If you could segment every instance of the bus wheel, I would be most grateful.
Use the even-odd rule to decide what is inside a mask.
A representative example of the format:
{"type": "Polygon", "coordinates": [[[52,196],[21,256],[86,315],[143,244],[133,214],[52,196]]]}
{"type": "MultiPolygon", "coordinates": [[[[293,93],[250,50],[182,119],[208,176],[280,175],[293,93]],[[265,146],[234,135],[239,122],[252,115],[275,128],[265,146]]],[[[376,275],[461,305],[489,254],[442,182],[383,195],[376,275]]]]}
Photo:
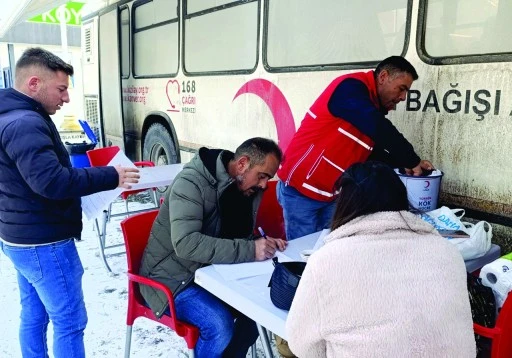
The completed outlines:
{"type": "Polygon", "coordinates": [[[155,165],[164,165],[177,163],[177,156],[175,146],[171,136],[165,127],[159,123],[155,123],[150,126],[146,135],[144,142],[144,150],[143,156],[144,160],[149,160],[155,163],[155,165]]]}
{"type": "MultiPolygon", "coordinates": [[[[149,160],[155,163],[156,166],[160,165],[173,164],[177,163],[177,158],[175,146],[171,136],[165,127],[159,123],[155,123],[150,126],[146,135],[143,148],[143,156],[144,160],[149,160]]],[[[157,201],[164,197],[165,191],[168,187],[159,187],[156,192],[157,196],[157,201]]]]}

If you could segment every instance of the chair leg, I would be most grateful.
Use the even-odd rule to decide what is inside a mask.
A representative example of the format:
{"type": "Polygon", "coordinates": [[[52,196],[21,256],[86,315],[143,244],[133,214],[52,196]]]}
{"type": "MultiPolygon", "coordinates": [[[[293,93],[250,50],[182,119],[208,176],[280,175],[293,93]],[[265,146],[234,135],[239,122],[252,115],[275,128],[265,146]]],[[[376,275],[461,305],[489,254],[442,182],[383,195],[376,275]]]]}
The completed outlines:
{"type": "Polygon", "coordinates": [[[256,345],[256,343],[254,343],[251,347],[251,357],[253,358],[257,358],[256,345]]]}
{"type": "Polygon", "coordinates": [[[153,197],[156,209],[157,208],[161,207],[160,206],[159,202],[157,198],[156,190],[152,190],[153,194],[153,197]]]}
{"type": "Polygon", "coordinates": [[[273,356],[271,348],[266,329],[260,325],[261,324],[256,323],[258,329],[265,354],[266,357],[273,358],[273,356]]]}
{"type": "Polygon", "coordinates": [[[100,244],[101,242],[101,231],[100,231],[98,218],[95,218],[94,224],[95,228],[94,231],[96,231],[99,239],[100,239],[100,244]]]}
{"type": "Polygon", "coordinates": [[[99,226],[98,219],[95,219],[95,222],[97,230],[99,245],[99,251],[100,257],[103,262],[104,265],[108,272],[112,272],[106,260],[105,254],[104,250],[105,250],[106,225],[106,224],[108,212],[105,209],[103,212],[103,219],[102,226],[103,230],[101,232],[99,226]]]}
{"type": "Polygon", "coordinates": [[[129,358],[130,356],[131,342],[132,330],[132,326],[128,325],[127,326],[126,334],[125,351],[125,358],[129,358]]]}
{"type": "Polygon", "coordinates": [[[107,220],[109,223],[111,219],[112,207],[112,203],[109,204],[108,213],[107,220]]]}
{"type": "Polygon", "coordinates": [[[129,210],[128,209],[128,197],[125,201],[126,215],[128,217],[129,210]]]}

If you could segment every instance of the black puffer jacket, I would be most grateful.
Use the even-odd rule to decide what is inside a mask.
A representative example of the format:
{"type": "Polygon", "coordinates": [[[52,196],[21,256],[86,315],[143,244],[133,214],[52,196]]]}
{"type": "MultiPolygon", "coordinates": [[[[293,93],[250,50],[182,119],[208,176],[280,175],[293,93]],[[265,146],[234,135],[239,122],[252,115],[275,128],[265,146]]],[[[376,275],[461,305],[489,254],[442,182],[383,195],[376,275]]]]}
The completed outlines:
{"type": "Polygon", "coordinates": [[[117,172],[114,167],[85,168],[72,168],[68,154],[51,119],[38,102],[20,92],[13,89],[0,90],[0,237],[5,241],[16,244],[33,245],[55,242],[72,237],[80,237],[82,226],[81,196],[115,188],[119,180],[117,172]]]}

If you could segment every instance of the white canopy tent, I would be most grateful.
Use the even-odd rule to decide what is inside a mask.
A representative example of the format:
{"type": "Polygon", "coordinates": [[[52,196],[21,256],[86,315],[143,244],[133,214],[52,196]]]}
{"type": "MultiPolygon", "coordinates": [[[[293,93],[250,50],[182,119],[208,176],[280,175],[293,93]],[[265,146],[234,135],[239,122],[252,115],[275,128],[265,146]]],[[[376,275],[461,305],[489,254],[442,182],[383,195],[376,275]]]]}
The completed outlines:
{"type": "MultiPolygon", "coordinates": [[[[83,118],[83,108],[81,99],[83,89],[82,84],[80,57],[79,41],[80,29],[75,26],[69,26],[62,22],[59,16],[55,16],[55,11],[46,18],[57,19],[60,23],[60,40],[55,27],[59,28],[58,23],[26,23],[27,20],[37,16],[47,14],[52,10],[66,4],[70,0],[0,0],[0,88],[13,86],[15,67],[16,61],[26,48],[36,46],[42,46],[55,53],[67,62],[73,65],[76,73],[73,89],[69,94],[74,96],[73,103],[53,117],[57,123],[61,123],[66,115],[73,115],[79,118],[83,118]],[[68,48],[68,34],[71,41],[72,48],[68,48]],[[32,34],[29,30],[41,29],[32,34]]],[[[81,14],[93,12],[118,0],[73,0],[85,4],[81,9],[81,14]]]]}
{"type": "Polygon", "coordinates": [[[0,37],[1,39],[10,28],[20,22],[32,17],[50,10],[67,2],[66,0],[19,0],[15,1],[11,0],[0,0],[0,6],[2,10],[0,14],[0,37]]]}
{"type": "MultiPolygon", "coordinates": [[[[2,38],[10,28],[17,24],[37,15],[41,14],[61,5],[63,5],[70,0],[0,0],[0,38],[2,38]]],[[[75,0],[77,1],[86,3],[89,11],[100,8],[106,5],[117,2],[119,0],[75,0]]]]}

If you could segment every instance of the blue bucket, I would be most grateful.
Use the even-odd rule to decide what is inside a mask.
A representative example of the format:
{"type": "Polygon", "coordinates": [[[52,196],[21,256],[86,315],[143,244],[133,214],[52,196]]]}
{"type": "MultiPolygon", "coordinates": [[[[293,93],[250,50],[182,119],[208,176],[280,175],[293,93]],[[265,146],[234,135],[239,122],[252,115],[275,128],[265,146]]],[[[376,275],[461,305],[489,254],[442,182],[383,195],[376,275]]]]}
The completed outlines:
{"type": "Polygon", "coordinates": [[[91,141],[91,143],[86,143],[85,141],[81,143],[72,143],[66,142],[65,146],[69,154],[71,163],[73,167],[77,168],[90,167],[90,163],[86,153],[89,150],[93,150],[97,143],[97,139],[92,130],[86,121],[82,120],[78,120],[83,129],[87,136],[91,141]]]}

